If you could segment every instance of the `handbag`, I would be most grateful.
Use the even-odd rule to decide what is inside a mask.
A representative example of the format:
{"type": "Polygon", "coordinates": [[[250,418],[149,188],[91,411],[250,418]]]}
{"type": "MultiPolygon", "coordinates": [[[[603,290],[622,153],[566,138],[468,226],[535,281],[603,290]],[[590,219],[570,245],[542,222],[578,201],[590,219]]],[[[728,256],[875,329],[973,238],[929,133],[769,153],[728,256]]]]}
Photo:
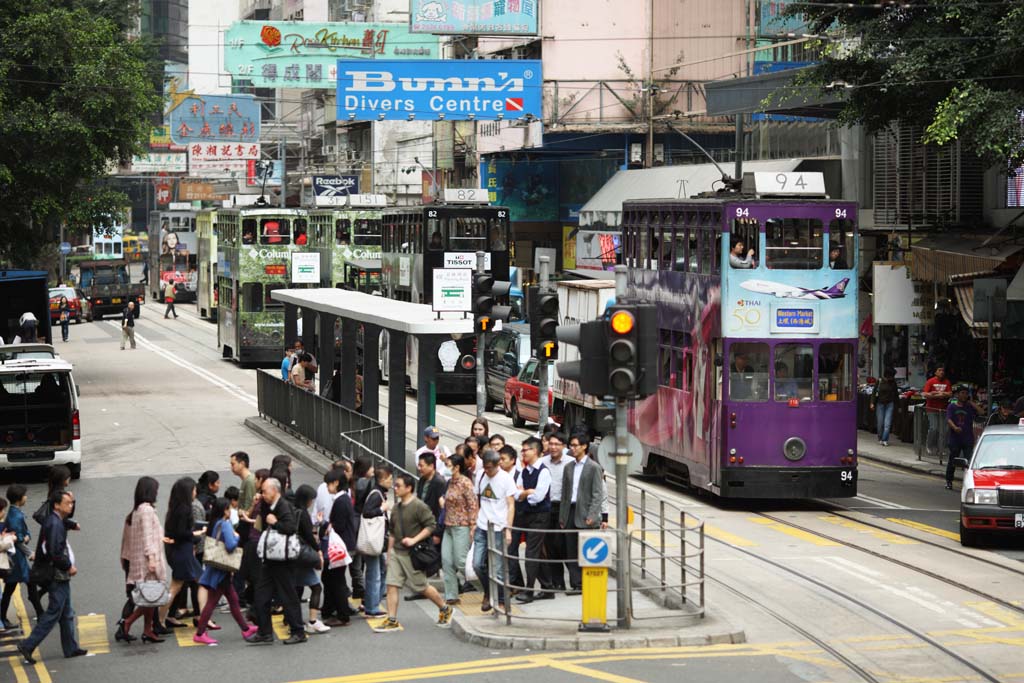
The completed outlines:
{"type": "Polygon", "coordinates": [[[257,543],[257,557],[266,562],[288,562],[297,558],[302,544],[297,536],[293,534],[287,535],[281,533],[274,529],[267,529],[262,532],[257,543]]]}
{"type": "Polygon", "coordinates": [[[327,554],[328,558],[328,569],[334,569],[347,566],[353,562],[352,557],[340,535],[331,528],[329,529],[327,554]]]}
{"type": "Polygon", "coordinates": [[[216,538],[208,535],[204,537],[203,552],[204,564],[214,569],[233,573],[240,570],[244,549],[239,545],[233,551],[228,552],[224,543],[220,536],[222,527],[218,527],[216,538]]]}
{"type": "MultiPolygon", "coordinates": [[[[370,557],[380,556],[383,551],[387,520],[384,514],[373,518],[361,517],[357,538],[356,549],[359,554],[370,557]]],[[[375,492],[383,497],[381,491],[377,490],[375,492]]],[[[367,499],[374,491],[367,495],[367,499]]]]}
{"type": "Polygon", "coordinates": [[[163,581],[154,579],[152,580],[146,580],[136,583],[132,591],[132,599],[137,607],[160,607],[166,605],[170,599],[169,586],[163,581]]]}
{"type": "Polygon", "coordinates": [[[292,561],[295,567],[306,569],[319,569],[321,565],[321,557],[318,550],[299,540],[299,551],[292,561]]]}

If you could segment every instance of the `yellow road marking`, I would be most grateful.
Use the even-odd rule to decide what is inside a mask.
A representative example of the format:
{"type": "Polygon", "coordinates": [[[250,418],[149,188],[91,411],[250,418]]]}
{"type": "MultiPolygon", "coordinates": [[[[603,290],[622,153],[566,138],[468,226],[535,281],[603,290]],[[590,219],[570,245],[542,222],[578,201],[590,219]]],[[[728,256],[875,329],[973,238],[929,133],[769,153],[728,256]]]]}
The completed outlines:
{"type": "Polygon", "coordinates": [[[887,521],[905,526],[935,535],[960,542],[960,537],[958,532],[953,532],[938,528],[925,524],[911,520],[898,518],[887,518],[887,521]]]}
{"type": "Polygon", "coordinates": [[[704,528],[705,534],[710,537],[735,546],[742,547],[756,547],[757,543],[742,537],[723,530],[711,524],[705,523],[704,528]]]}
{"type": "Polygon", "coordinates": [[[1024,618],[997,604],[989,601],[981,602],[968,602],[967,605],[973,609],[1001,623],[1011,627],[1024,630],[1024,618]]]}
{"type": "Polygon", "coordinates": [[[284,640],[288,639],[291,635],[291,631],[285,620],[283,615],[277,616],[272,614],[272,626],[275,633],[279,639],[284,640]]]}
{"type": "Polygon", "coordinates": [[[16,683],[29,683],[29,679],[23,667],[20,655],[18,654],[9,658],[9,662],[14,674],[16,683]]]}
{"type": "Polygon", "coordinates": [[[749,521],[765,526],[773,530],[810,543],[819,546],[839,546],[840,544],[825,538],[819,535],[789,526],[784,523],[769,519],[757,517],[750,517],[749,521]]]}
{"type": "Polygon", "coordinates": [[[916,540],[908,538],[889,532],[858,522],[834,515],[825,515],[818,518],[823,521],[865,534],[871,535],[878,539],[889,543],[902,545],[919,544],[916,540]]]}
{"type": "Polygon", "coordinates": [[[102,614],[78,615],[78,636],[80,647],[86,649],[92,654],[105,654],[110,652],[110,646],[107,629],[106,617],[102,614]]]}
{"type": "Polygon", "coordinates": [[[189,647],[202,646],[202,644],[193,642],[193,636],[195,633],[195,627],[187,627],[185,628],[180,628],[172,629],[175,639],[179,647],[189,647]]]}
{"type": "MultiPolygon", "coordinates": [[[[27,636],[31,630],[31,624],[24,603],[21,598],[20,590],[16,590],[13,595],[13,602],[21,624],[23,632],[27,636]]],[[[52,683],[52,680],[41,656],[37,655],[37,660],[34,668],[39,683],[52,683]]]]}
{"type": "Polygon", "coordinates": [[[597,680],[606,681],[610,683],[643,683],[637,679],[631,678],[597,670],[587,668],[566,662],[561,662],[539,659],[546,667],[558,670],[597,680]]]}

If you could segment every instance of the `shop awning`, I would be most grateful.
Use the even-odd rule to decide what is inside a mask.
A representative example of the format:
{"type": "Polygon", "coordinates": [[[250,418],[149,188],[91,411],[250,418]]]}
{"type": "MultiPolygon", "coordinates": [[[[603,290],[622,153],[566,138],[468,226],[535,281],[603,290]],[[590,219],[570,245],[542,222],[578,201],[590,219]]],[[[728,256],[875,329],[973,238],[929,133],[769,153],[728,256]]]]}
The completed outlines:
{"type": "Polygon", "coordinates": [[[990,244],[984,245],[985,239],[992,235],[960,234],[946,234],[922,239],[912,245],[912,256],[911,271],[913,279],[927,282],[946,283],[954,276],[995,270],[1020,251],[1024,250],[1024,246],[1015,243],[999,242],[995,240],[990,244]]]}
{"type": "MultiPolygon", "coordinates": [[[[580,209],[580,227],[600,225],[615,227],[621,225],[622,201],[636,199],[665,199],[688,198],[698,193],[713,191],[721,186],[722,172],[712,163],[667,166],[647,169],[620,170],[580,209]]],[[[805,160],[801,159],[744,162],[743,172],[792,172],[805,160]]],[[[724,164],[723,168],[729,173],[734,169],[731,164],[724,164]]]]}
{"type": "MultiPolygon", "coordinates": [[[[994,273],[990,271],[983,272],[967,273],[951,277],[949,283],[952,290],[954,299],[963,319],[974,338],[987,338],[988,321],[974,321],[974,279],[994,277],[994,273]]],[[[998,320],[994,326],[997,334],[1002,322],[998,320]]]]}

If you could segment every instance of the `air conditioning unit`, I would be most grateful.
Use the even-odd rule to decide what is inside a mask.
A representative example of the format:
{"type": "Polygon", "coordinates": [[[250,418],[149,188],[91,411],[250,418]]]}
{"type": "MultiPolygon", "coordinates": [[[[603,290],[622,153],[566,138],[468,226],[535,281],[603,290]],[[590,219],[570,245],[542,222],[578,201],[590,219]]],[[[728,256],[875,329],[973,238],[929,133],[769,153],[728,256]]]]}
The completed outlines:
{"type": "Polygon", "coordinates": [[[630,146],[630,163],[641,163],[643,160],[643,143],[632,143],[630,146]]]}
{"type": "Polygon", "coordinates": [[[323,151],[324,155],[329,156],[334,156],[336,153],[336,145],[323,145],[323,151]]]}

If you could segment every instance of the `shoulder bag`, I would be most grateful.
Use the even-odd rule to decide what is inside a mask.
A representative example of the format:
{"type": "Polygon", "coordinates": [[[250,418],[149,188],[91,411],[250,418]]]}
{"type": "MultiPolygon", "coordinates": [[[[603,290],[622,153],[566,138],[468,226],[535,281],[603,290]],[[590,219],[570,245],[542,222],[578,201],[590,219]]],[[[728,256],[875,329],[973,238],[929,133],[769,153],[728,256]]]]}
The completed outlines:
{"type": "MultiPolygon", "coordinates": [[[[414,569],[421,571],[428,577],[435,575],[441,568],[442,562],[439,547],[433,543],[432,535],[409,548],[410,559],[414,569]]],[[[401,515],[396,507],[395,513],[399,526],[399,535],[401,539],[405,537],[404,530],[401,526],[401,515]]]]}
{"type": "MultiPolygon", "coordinates": [[[[356,546],[357,551],[360,555],[375,557],[382,554],[386,532],[387,516],[383,514],[377,517],[367,518],[361,516],[356,546]]],[[[366,500],[375,492],[383,497],[383,493],[376,489],[367,494],[366,500]]]]}
{"type": "Polygon", "coordinates": [[[204,536],[203,560],[206,565],[214,569],[233,573],[240,569],[243,555],[243,549],[241,545],[237,546],[233,551],[228,552],[222,538],[220,538],[222,527],[218,527],[216,538],[208,535],[204,536]]]}
{"type": "Polygon", "coordinates": [[[144,580],[136,584],[132,591],[132,599],[137,607],[160,607],[166,605],[170,599],[169,587],[165,582],[155,579],[150,580],[144,580]]]}

